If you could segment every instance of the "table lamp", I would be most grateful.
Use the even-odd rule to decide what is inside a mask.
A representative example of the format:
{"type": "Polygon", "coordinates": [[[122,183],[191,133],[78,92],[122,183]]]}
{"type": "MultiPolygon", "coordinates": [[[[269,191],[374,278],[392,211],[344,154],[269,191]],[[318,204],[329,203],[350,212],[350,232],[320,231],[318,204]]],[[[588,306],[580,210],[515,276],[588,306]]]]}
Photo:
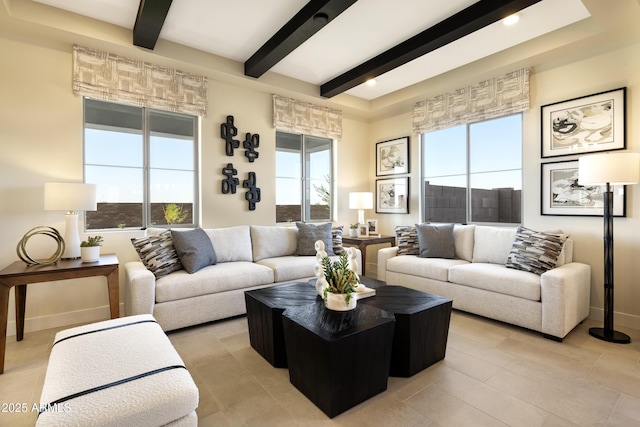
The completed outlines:
{"type": "Polygon", "coordinates": [[[65,220],[65,231],[64,236],[65,248],[62,259],[73,259],[80,258],[80,240],[78,230],[78,215],[75,211],[94,211],[97,209],[96,192],[96,184],[74,183],[45,183],[44,192],[44,206],[45,210],[55,210],[66,211],[65,220]]]}
{"type": "Polygon", "coordinates": [[[364,209],[373,209],[373,193],[369,192],[350,192],[349,195],[349,209],[358,209],[358,224],[365,224],[364,213],[364,209]]]}
{"type": "Polygon", "coordinates": [[[589,334],[602,340],[615,343],[630,343],[630,337],[613,329],[614,307],[614,272],[613,219],[613,194],[611,190],[611,185],[619,185],[634,184],[640,182],[640,153],[628,153],[608,153],[582,156],[579,161],[578,184],[583,185],[606,185],[604,196],[604,320],[604,327],[590,328],[589,334]]]}

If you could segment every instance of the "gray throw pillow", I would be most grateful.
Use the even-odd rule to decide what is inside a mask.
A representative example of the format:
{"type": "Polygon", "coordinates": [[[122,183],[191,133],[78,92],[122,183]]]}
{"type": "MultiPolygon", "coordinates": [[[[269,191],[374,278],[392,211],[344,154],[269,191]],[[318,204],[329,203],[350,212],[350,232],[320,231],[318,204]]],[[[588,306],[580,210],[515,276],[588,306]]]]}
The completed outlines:
{"type": "Polygon", "coordinates": [[[334,255],[332,237],[332,223],[317,224],[310,224],[297,222],[296,225],[298,230],[297,241],[296,255],[303,256],[316,256],[315,243],[318,240],[322,240],[325,246],[325,251],[329,257],[330,256],[334,255]]]}
{"type": "Polygon", "coordinates": [[[539,232],[520,226],[517,231],[512,248],[507,259],[506,267],[530,272],[535,274],[540,275],[547,271],[556,267],[559,255],[568,236],[565,234],[556,234],[539,232]]]}
{"type": "Polygon", "coordinates": [[[132,238],[131,241],[142,262],[148,270],[152,272],[157,279],[167,275],[174,271],[183,269],[182,265],[173,244],[171,232],[167,230],[159,234],[140,238],[132,238]]]}
{"type": "Polygon", "coordinates": [[[453,232],[454,224],[432,225],[434,224],[416,224],[417,233],[419,245],[419,257],[428,258],[446,258],[451,259],[455,257],[455,249],[453,232]]]}
{"type": "Polygon", "coordinates": [[[194,273],[203,268],[210,265],[214,265],[217,261],[215,252],[211,240],[205,231],[200,228],[182,231],[171,230],[171,233],[175,249],[185,270],[190,274],[194,273]]]}

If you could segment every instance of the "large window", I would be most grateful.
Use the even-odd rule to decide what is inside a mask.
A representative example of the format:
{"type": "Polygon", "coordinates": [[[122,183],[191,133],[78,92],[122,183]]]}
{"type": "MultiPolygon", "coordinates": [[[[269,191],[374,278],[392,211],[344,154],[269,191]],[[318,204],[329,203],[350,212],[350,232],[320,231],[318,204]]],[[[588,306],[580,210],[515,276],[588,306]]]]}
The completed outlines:
{"type": "Polygon", "coordinates": [[[326,221],[331,220],[332,182],[332,139],[276,131],[276,222],[305,221],[326,221]]]}
{"type": "Polygon", "coordinates": [[[96,212],[86,212],[86,229],[139,228],[153,226],[192,226],[198,222],[197,214],[197,117],[117,104],[89,99],[84,100],[84,162],[86,182],[97,184],[98,208],[96,212]]]}
{"type": "Polygon", "coordinates": [[[422,134],[423,221],[460,223],[475,222],[498,223],[521,223],[522,171],[522,114],[517,114],[509,116],[422,134]]]}

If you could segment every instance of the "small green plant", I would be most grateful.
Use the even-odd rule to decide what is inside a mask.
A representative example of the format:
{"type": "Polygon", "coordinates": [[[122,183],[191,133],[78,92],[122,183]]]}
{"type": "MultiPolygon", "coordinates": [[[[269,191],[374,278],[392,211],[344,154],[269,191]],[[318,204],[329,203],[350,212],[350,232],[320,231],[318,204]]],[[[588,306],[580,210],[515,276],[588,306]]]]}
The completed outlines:
{"type": "Polygon", "coordinates": [[[178,206],[177,204],[173,203],[169,203],[163,207],[164,216],[167,224],[179,224],[185,221],[188,215],[188,211],[184,210],[182,206],[178,206]]]}
{"type": "Polygon", "coordinates": [[[357,221],[356,223],[350,224],[350,229],[354,229],[354,230],[358,228],[359,224],[357,221]]]}
{"type": "Polygon", "coordinates": [[[83,247],[90,247],[101,246],[103,242],[103,237],[98,235],[96,236],[89,236],[86,240],[81,242],[80,246],[83,247]]]}
{"type": "Polygon", "coordinates": [[[347,253],[343,252],[337,261],[332,261],[327,257],[322,258],[321,265],[323,273],[328,285],[324,290],[323,298],[326,302],[328,292],[339,294],[346,294],[345,303],[348,304],[356,290],[359,283],[359,278],[357,274],[349,268],[349,261],[347,253]]]}

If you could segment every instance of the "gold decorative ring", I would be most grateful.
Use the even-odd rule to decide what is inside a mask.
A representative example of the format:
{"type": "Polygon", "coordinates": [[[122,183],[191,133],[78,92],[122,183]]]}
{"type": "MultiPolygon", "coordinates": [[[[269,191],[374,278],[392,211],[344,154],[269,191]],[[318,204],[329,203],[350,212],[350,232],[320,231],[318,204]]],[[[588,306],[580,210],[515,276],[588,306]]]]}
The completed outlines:
{"type": "Polygon", "coordinates": [[[39,226],[28,231],[19,242],[16,249],[18,255],[21,260],[30,266],[33,265],[49,265],[57,263],[61,258],[64,252],[65,246],[64,240],[60,234],[55,228],[44,226],[39,226]],[[27,253],[26,246],[28,239],[35,235],[45,235],[51,237],[56,241],[58,246],[56,251],[47,259],[37,260],[33,258],[27,253]]]}

